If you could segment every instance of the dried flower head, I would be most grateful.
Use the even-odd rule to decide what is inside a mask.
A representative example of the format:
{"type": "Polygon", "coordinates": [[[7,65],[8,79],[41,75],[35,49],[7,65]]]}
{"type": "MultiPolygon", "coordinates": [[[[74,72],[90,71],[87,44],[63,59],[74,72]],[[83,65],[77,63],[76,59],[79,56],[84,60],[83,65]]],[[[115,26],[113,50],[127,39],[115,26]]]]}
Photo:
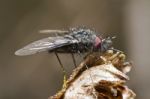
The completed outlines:
{"type": "Polygon", "coordinates": [[[123,54],[123,52],[118,51],[114,52],[113,50],[108,50],[108,51],[102,54],[92,53],[92,54],[87,56],[83,62],[74,70],[73,70],[72,74],[67,81],[67,86],[60,91],[55,95],[50,97],[50,99],[134,99],[136,95],[135,94],[135,93],[126,86],[125,83],[130,78],[125,74],[128,72],[129,72],[132,66],[132,64],[128,62],[125,61],[125,54],[123,54]]]}

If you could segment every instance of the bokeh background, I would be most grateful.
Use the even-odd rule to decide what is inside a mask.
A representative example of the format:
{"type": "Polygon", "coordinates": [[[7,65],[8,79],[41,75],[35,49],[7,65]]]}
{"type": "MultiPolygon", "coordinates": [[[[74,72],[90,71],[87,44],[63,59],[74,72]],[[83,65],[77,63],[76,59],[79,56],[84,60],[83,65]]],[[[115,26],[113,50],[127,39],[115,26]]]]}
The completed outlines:
{"type": "MultiPolygon", "coordinates": [[[[127,59],[134,62],[134,66],[129,74],[131,80],[127,82],[129,86],[137,95],[136,99],[149,99],[150,95],[150,57],[149,59],[150,51],[150,0],[0,0],[0,99],[47,99],[49,96],[54,94],[61,88],[63,76],[57,60],[54,54],[48,54],[45,52],[34,55],[21,57],[15,56],[14,52],[18,49],[31,42],[48,36],[47,34],[39,34],[38,31],[42,29],[67,29],[70,27],[85,25],[85,26],[94,28],[98,31],[103,35],[117,36],[117,38],[114,42],[114,46],[118,49],[124,51],[127,55],[127,59]]],[[[68,55],[60,55],[63,63],[69,74],[73,68],[73,63],[71,59],[71,55],[67,54],[68,55]]],[[[76,54],[76,58],[80,63],[81,58],[76,54]]]]}

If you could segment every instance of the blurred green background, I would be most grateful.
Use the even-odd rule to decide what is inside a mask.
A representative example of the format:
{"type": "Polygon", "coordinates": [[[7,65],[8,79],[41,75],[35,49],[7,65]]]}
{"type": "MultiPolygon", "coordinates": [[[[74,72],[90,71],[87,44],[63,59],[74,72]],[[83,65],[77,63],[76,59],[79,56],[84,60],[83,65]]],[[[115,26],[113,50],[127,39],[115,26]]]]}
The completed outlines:
{"type": "MultiPolygon", "coordinates": [[[[61,88],[63,76],[57,60],[54,54],[41,53],[34,55],[22,57],[15,56],[14,52],[18,49],[31,42],[48,36],[43,34],[38,34],[38,31],[42,29],[66,29],[70,27],[85,25],[85,26],[94,28],[98,31],[103,35],[115,35],[118,37],[114,42],[114,46],[118,49],[125,51],[127,55],[129,60],[134,62],[134,66],[129,74],[130,78],[128,82],[129,87],[137,94],[137,99],[149,99],[150,95],[150,88],[149,86],[150,82],[149,78],[150,74],[150,57],[149,59],[150,51],[150,12],[150,0],[0,0],[0,99],[47,99],[49,96],[54,94],[61,88]]],[[[63,63],[69,74],[73,68],[73,63],[71,59],[71,55],[60,55],[63,63]]],[[[82,60],[77,54],[76,59],[78,60],[78,64],[82,60]]]]}

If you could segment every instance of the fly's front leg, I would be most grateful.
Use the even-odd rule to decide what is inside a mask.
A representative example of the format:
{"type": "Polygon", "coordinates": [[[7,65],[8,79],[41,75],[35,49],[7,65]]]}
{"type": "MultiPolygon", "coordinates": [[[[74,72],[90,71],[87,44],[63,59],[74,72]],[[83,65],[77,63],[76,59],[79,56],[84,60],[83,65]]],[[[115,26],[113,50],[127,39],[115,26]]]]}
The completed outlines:
{"type": "Polygon", "coordinates": [[[123,52],[119,50],[112,47],[113,48],[108,49],[114,51],[115,52],[119,52],[123,53],[123,52]]]}
{"type": "Polygon", "coordinates": [[[84,57],[84,59],[93,53],[94,48],[93,45],[90,49],[87,47],[85,47],[87,51],[87,53],[84,57]]]}

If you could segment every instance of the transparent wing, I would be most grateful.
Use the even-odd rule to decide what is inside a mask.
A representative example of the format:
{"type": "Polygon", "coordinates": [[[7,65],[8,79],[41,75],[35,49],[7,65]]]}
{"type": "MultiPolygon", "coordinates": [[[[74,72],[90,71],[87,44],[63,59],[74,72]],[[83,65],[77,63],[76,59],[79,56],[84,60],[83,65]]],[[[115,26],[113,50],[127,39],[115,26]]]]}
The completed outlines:
{"type": "Polygon", "coordinates": [[[17,50],[15,53],[15,55],[22,56],[34,54],[38,52],[46,51],[55,49],[56,48],[67,45],[73,44],[74,43],[75,43],[79,42],[75,39],[62,37],[60,36],[58,37],[50,37],[39,40],[29,44],[21,49],[17,50]]]}
{"type": "Polygon", "coordinates": [[[69,34],[69,31],[65,30],[40,30],[39,33],[45,34],[49,34],[51,36],[60,36],[64,35],[69,34]]]}

